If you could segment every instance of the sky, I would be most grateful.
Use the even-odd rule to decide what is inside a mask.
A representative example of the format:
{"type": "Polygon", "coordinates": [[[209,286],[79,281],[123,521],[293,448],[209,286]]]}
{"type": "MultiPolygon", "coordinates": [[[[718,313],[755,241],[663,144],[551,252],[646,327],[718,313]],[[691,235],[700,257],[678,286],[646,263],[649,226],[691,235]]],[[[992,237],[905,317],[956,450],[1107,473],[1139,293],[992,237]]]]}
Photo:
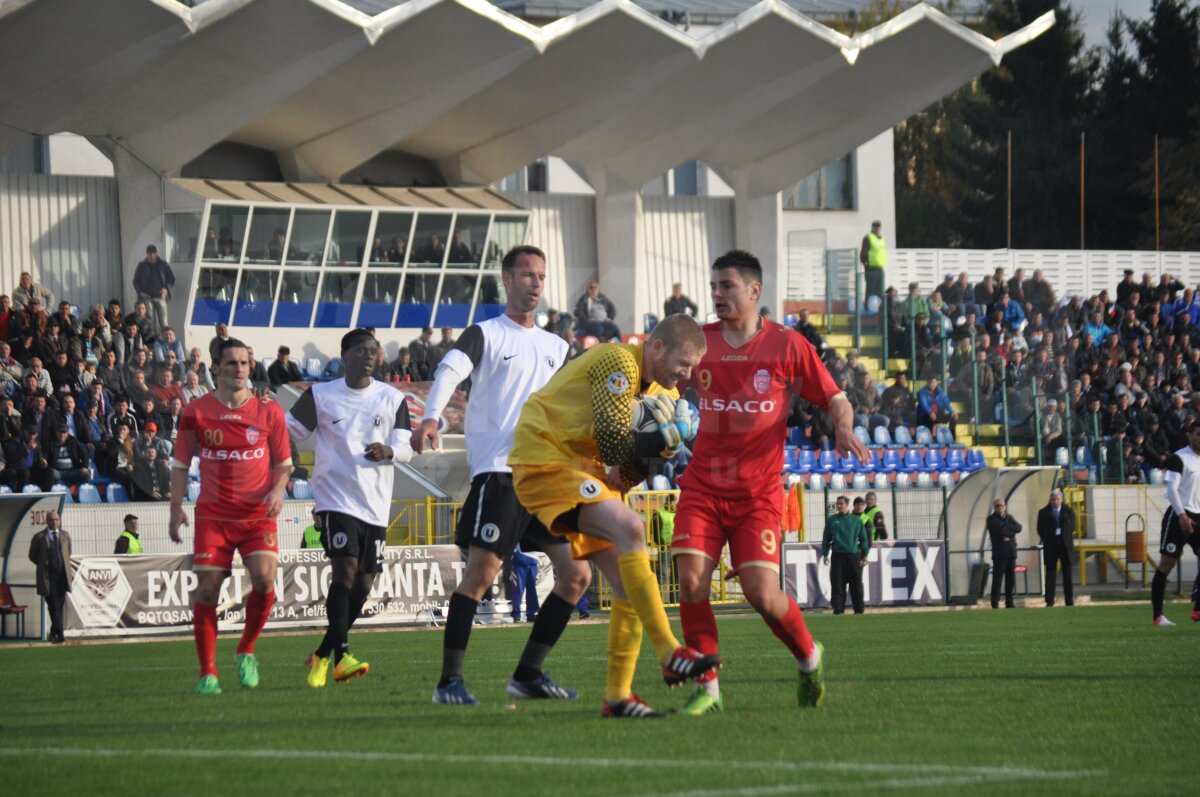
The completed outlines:
{"type": "Polygon", "coordinates": [[[1115,11],[1119,11],[1132,19],[1144,19],[1148,17],[1152,0],[1067,0],[1067,3],[1080,13],[1082,27],[1085,34],[1087,46],[1103,46],[1106,40],[1107,30],[1115,11]]]}

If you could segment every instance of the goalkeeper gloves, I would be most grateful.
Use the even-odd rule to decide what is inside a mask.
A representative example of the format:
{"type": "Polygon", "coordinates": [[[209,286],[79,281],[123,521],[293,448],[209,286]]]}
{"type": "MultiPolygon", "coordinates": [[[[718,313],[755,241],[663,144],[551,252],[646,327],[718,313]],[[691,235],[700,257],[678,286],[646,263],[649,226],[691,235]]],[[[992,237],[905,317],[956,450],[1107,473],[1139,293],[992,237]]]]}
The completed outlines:
{"type": "Polygon", "coordinates": [[[693,440],[698,432],[699,422],[698,410],[685,399],[676,400],[664,393],[659,393],[649,407],[657,424],[666,449],[677,455],[685,443],[693,440]]]}

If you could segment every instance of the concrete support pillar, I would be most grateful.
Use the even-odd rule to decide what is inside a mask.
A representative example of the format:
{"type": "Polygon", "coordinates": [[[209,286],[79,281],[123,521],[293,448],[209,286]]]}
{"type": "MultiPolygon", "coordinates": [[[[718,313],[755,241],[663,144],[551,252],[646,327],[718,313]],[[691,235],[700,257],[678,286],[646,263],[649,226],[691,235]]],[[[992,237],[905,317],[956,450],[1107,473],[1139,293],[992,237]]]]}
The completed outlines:
{"type": "MultiPolygon", "coordinates": [[[[113,162],[118,192],[120,240],[121,246],[121,295],[125,309],[131,312],[136,296],[131,283],[138,263],[144,258],[146,245],[155,244],[161,256],[167,256],[164,246],[163,181],[161,175],[131,155],[124,148],[113,146],[107,152],[113,162]]],[[[187,298],[187,285],[179,283],[177,274],[177,282],[169,309],[169,316],[173,326],[182,327],[183,313],[187,298]]]]}
{"type": "Polygon", "coordinates": [[[639,274],[644,271],[645,255],[642,199],[639,188],[627,186],[602,169],[588,170],[587,178],[596,191],[595,201],[598,266],[598,280],[602,290],[616,305],[617,315],[615,319],[623,334],[640,333],[642,329],[637,309],[639,305],[639,290],[643,295],[647,289],[639,274]]]}
{"type": "Polygon", "coordinates": [[[735,193],[735,242],[737,247],[753,254],[759,259],[763,268],[763,291],[760,304],[770,308],[772,320],[781,322],[786,276],[783,271],[786,262],[783,243],[781,239],[782,213],[780,196],[777,192],[765,193],[755,191],[745,172],[737,171],[730,175],[735,193]]]}

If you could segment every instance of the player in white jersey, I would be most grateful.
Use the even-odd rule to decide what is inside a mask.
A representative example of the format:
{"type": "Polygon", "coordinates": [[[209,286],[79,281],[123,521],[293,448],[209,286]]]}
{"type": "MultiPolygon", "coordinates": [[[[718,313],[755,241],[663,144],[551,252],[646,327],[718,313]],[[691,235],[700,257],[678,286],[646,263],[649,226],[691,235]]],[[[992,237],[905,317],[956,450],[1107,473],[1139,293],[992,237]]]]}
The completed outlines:
{"type": "Polygon", "coordinates": [[[404,393],[371,377],[380,349],[377,339],[366,329],[353,329],[343,337],[340,348],[346,376],[331,382],[314,384],[303,393],[286,417],[288,428],[297,441],[317,432],[312,480],[316,516],[324,549],[332,564],[332,577],[326,602],[328,629],[318,648],[309,656],[308,687],[324,687],[331,662],[335,681],[344,682],[368,674],[370,667],[349,653],[348,631],[360,614],[378,573],[382,571],[394,477],[394,466],[411,459],[409,412],[404,393]]]}
{"type": "Polygon", "coordinates": [[[575,606],[591,580],[587,563],[574,561],[567,538],[550,534],[517,500],[507,462],[517,420],[528,395],[542,387],[567,359],[567,345],[561,338],[537,327],[533,319],[546,279],[545,254],[534,246],[517,246],[506,254],[501,268],[507,298],[505,314],[467,328],[440,363],[420,427],[412,433],[412,449],[419,454],[427,442],[436,449],[439,439],[437,421],[457,385],[470,376],[473,385],[464,424],[473,483],[459,520],[455,543],[468,552],[464,576],[451,598],[445,626],[442,674],[432,698],[436,704],[475,704],[479,702],[464,685],[463,662],[479,602],[494,580],[504,561],[519,542],[523,550],[541,550],[552,560],[558,576],[554,591],[541,606],[522,656],[507,686],[508,695],[518,698],[574,699],[579,693],[556,684],[541,669],[546,657],[564,630],[575,606]]]}
{"type": "MultiPolygon", "coordinates": [[[[1172,454],[1167,460],[1164,479],[1169,504],[1162,521],[1160,539],[1160,560],[1152,581],[1152,605],[1154,626],[1169,627],[1175,624],[1163,615],[1163,601],[1169,575],[1188,546],[1200,557],[1200,422],[1194,420],[1187,431],[1188,445],[1172,454]]],[[[1200,623],[1200,574],[1198,572],[1191,595],[1193,603],[1192,619],[1200,623]]]]}

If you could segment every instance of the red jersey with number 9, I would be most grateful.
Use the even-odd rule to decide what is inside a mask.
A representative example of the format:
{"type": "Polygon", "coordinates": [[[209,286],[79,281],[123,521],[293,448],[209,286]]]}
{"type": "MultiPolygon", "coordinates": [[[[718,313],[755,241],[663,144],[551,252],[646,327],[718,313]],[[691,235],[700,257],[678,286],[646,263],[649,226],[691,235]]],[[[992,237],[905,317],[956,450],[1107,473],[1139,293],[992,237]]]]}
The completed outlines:
{"type": "Polygon", "coordinates": [[[210,519],[243,521],[264,518],[266,514],[265,500],[273,484],[272,468],[290,461],[290,447],[283,410],[276,402],[252,398],[236,409],[231,409],[218,400],[214,393],[209,393],[187,404],[182,414],[174,452],[175,467],[189,467],[193,456],[200,459],[200,494],[196,504],[196,516],[210,519]]]}
{"type": "Polygon", "coordinates": [[[738,349],[726,342],[718,322],[703,326],[708,350],[688,381],[679,385],[681,395],[688,386],[696,389],[699,396],[700,425],[691,460],[679,483],[682,488],[700,490],[730,499],[769,498],[778,504],[788,419],[794,394],[823,408],[840,392],[812,345],[795,331],[774,322],[764,321],[762,331],[738,349]]]}

